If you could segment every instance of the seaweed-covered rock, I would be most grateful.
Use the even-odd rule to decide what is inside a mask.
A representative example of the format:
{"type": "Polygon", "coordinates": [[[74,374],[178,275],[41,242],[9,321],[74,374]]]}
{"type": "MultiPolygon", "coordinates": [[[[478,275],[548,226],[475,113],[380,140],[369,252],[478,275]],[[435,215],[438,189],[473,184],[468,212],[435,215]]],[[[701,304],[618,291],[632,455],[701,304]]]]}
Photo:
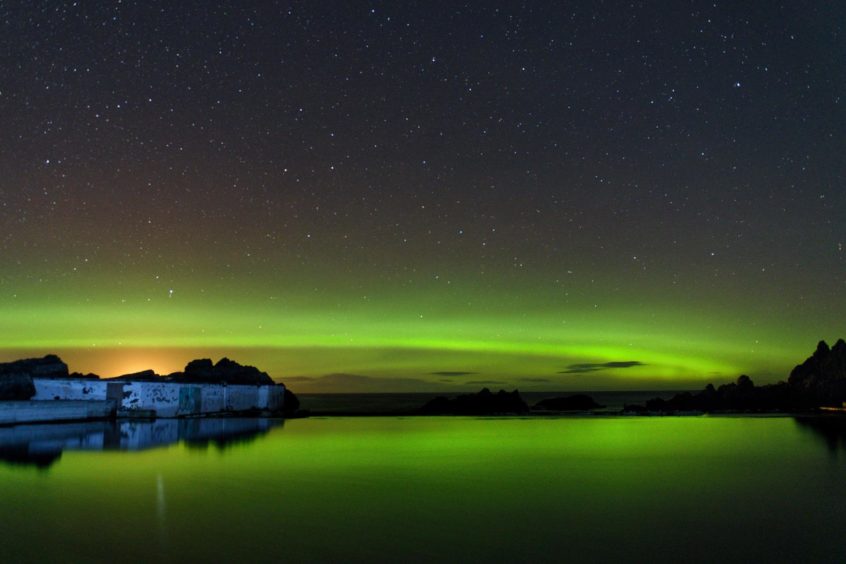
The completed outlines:
{"type": "Polygon", "coordinates": [[[446,414],[463,415],[525,414],[529,412],[529,408],[520,396],[518,391],[508,392],[501,390],[495,394],[487,388],[483,388],[479,393],[462,395],[450,399],[442,396],[434,398],[419,409],[421,413],[429,415],[441,415],[446,414]]]}

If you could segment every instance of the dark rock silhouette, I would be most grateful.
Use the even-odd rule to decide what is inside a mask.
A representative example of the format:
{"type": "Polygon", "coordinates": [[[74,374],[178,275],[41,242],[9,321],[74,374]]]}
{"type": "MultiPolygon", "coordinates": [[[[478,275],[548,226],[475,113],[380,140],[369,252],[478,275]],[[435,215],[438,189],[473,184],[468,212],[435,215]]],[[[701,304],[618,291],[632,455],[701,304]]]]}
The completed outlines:
{"type": "Polygon", "coordinates": [[[79,379],[98,380],[102,378],[98,375],[93,373],[88,373],[84,374],[77,372],[71,372],[68,377],[72,379],[79,379]]]}
{"type": "Polygon", "coordinates": [[[43,357],[19,360],[7,363],[0,363],[0,374],[10,372],[22,372],[27,373],[34,377],[40,377],[47,378],[51,377],[60,378],[64,378],[68,377],[68,366],[57,355],[49,354],[43,357]]]}
{"type": "Polygon", "coordinates": [[[488,388],[483,388],[480,392],[473,394],[460,395],[452,399],[442,396],[436,397],[425,404],[418,412],[429,415],[484,415],[507,414],[524,414],[529,412],[528,406],[521,398],[518,391],[508,392],[501,390],[494,395],[488,388]]]}
{"type": "Polygon", "coordinates": [[[307,414],[300,411],[300,402],[296,395],[291,390],[286,387],[284,391],[283,408],[283,416],[287,418],[305,416],[307,414]]]}
{"type": "Polygon", "coordinates": [[[133,373],[126,374],[113,378],[113,380],[140,381],[159,381],[162,377],[156,373],[151,369],[142,371],[133,373]]]}
{"type": "Polygon", "coordinates": [[[702,391],[697,393],[683,392],[667,400],[656,398],[649,400],[643,405],[625,405],[624,412],[638,414],[653,413],[700,412],[721,412],[807,411],[826,406],[841,407],[846,399],[846,343],[841,338],[831,349],[824,341],[820,341],[814,354],[792,370],[787,382],[761,386],[756,386],[748,376],[742,374],[736,382],[715,388],[711,383],[702,391]]]}
{"type": "Polygon", "coordinates": [[[252,366],[243,366],[236,362],[224,357],[213,365],[211,359],[199,359],[191,361],[186,365],[184,373],[170,376],[172,381],[181,382],[242,384],[271,385],[275,383],[269,375],[252,366]]]}
{"type": "Polygon", "coordinates": [[[805,406],[841,406],[846,399],[846,342],[840,338],[831,349],[825,341],[820,341],[814,354],[792,370],[788,379],[788,383],[796,403],[805,406]]]}
{"type": "Polygon", "coordinates": [[[788,386],[783,383],[756,387],[748,376],[742,374],[735,383],[726,384],[716,388],[710,383],[700,393],[682,392],[669,399],[655,398],[649,400],[643,405],[626,405],[622,411],[635,414],[654,413],[698,412],[748,412],[787,411],[792,408],[788,386]]]}
{"type": "Polygon", "coordinates": [[[35,395],[36,391],[30,374],[23,372],[8,372],[4,373],[0,373],[0,400],[17,401],[23,401],[28,400],[35,395]]]}
{"type": "Polygon", "coordinates": [[[8,363],[0,363],[0,400],[28,400],[35,395],[35,388],[32,381],[32,377],[68,377],[68,366],[56,355],[48,355],[41,358],[24,359],[8,363]]]}
{"type": "Polygon", "coordinates": [[[547,411],[588,411],[605,407],[599,404],[590,396],[583,394],[577,394],[569,396],[545,399],[537,403],[533,408],[534,410],[547,411]]]}

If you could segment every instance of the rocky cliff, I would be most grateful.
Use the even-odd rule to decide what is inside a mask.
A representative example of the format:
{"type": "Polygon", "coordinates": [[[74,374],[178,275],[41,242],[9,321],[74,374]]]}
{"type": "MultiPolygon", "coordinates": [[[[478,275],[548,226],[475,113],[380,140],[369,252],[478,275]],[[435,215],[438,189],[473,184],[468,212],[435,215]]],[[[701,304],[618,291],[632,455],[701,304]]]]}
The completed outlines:
{"type": "Polygon", "coordinates": [[[796,401],[804,405],[821,405],[840,406],[846,399],[846,343],[843,339],[839,339],[832,348],[824,341],[820,341],[814,353],[801,364],[796,366],[791,372],[787,383],[796,401]]]}
{"type": "Polygon", "coordinates": [[[68,367],[58,356],[50,355],[40,358],[25,359],[7,363],[0,363],[0,400],[27,400],[35,395],[35,388],[32,379],[34,377],[68,377],[68,367]]]}

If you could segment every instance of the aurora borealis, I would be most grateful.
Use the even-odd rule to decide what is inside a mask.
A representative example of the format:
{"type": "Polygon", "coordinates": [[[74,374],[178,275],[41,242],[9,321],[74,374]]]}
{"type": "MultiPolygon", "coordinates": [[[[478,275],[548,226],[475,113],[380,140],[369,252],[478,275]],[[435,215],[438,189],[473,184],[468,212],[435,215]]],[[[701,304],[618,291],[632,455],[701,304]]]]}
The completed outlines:
{"type": "Polygon", "coordinates": [[[746,372],[759,384],[781,379],[822,340],[846,336],[846,245],[845,8],[836,3],[694,2],[679,3],[380,3],[183,2],[3,3],[0,18],[0,361],[57,352],[76,370],[109,376],[149,368],[170,373],[197,356],[228,357],[259,367],[298,391],[466,390],[486,385],[541,390],[678,389],[731,380],[746,372]]]}

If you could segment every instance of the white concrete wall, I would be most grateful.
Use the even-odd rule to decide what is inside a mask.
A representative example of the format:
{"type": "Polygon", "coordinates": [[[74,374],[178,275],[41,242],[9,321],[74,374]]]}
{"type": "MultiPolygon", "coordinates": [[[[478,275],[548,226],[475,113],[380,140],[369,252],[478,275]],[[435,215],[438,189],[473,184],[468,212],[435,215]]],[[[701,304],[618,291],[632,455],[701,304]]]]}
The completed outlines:
{"type": "Polygon", "coordinates": [[[32,422],[67,421],[93,419],[105,419],[114,414],[115,405],[111,402],[101,401],[58,401],[42,402],[29,400],[31,401],[6,401],[0,402],[0,425],[5,425],[32,422]]]}
{"type": "Polygon", "coordinates": [[[123,399],[121,403],[121,409],[125,411],[145,411],[154,412],[157,417],[175,417],[179,415],[188,415],[194,413],[200,413],[199,409],[195,410],[191,409],[187,406],[180,412],[180,392],[184,396],[183,388],[189,395],[193,388],[199,390],[199,386],[184,386],[180,384],[149,382],[124,382],[123,391],[123,399]]]}
{"type": "Polygon", "coordinates": [[[259,406],[259,386],[232,385],[226,387],[226,411],[235,411],[233,412],[261,409],[265,406],[259,406]]]}
{"type": "Polygon", "coordinates": [[[112,399],[119,403],[119,410],[126,412],[149,412],[159,417],[169,417],[255,410],[279,410],[283,405],[284,387],[279,385],[269,386],[206,384],[195,384],[163,382],[57,379],[33,378],[37,394],[32,399],[36,401],[57,400],[101,400],[112,399]]]}
{"type": "Polygon", "coordinates": [[[284,402],[284,386],[261,386],[258,391],[258,403],[266,409],[277,411],[282,409],[284,402]]]}
{"type": "Polygon", "coordinates": [[[226,387],[217,385],[219,386],[202,386],[201,406],[202,412],[207,413],[221,412],[225,411],[225,393],[226,387]]]}
{"type": "Polygon", "coordinates": [[[30,399],[34,401],[55,400],[97,400],[101,401],[106,399],[106,381],[102,380],[68,379],[57,379],[35,378],[33,380],[36,390],[36,395],[30,399]]]}

